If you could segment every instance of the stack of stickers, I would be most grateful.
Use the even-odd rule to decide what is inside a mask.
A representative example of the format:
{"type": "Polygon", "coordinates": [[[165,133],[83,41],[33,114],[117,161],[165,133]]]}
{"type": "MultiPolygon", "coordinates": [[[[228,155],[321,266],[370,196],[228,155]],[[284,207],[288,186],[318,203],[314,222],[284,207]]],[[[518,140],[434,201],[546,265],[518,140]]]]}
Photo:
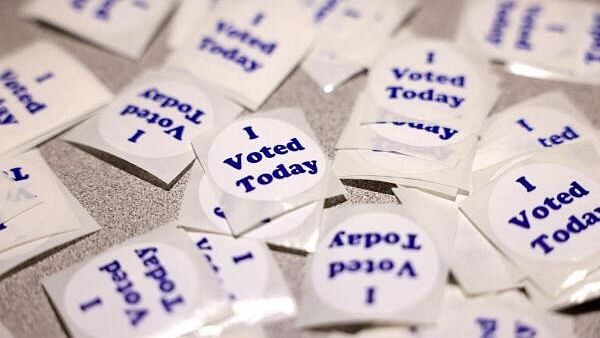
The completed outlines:
{"type": "Polygon", "coordinates": [[[140,337],[157,336],[222,337],[242,332],[244,337],[263,337],[260,324],[294,315],[296,306],[274,258],[264,244],[249,240],[234,239],[226,236],[195,232],[187,234],[173,225],[166,225],[107,250],[99,255],[69,268],[44,280],[44,286],[71,335],[77,337],[140,337]]]}
{"type": "Polygon", "coordinates": [[[546,79],[555,79],[595,84],[600,83],[600,6],[591,3],[541,0],[470,0],[466,2],[456,37],[457,43],[492,60],[504,62],[508,71],[521,75],[546,79]]]}
{"type": "Polygon", "coordinates": [[[179,221],[180,225],[193,229],[262,239],[273,244],[303,251],[313,251],[318,233],[318,222],[324,199],[345,194],[345,190],[333,172],[331,164],[301,111],[294,108],[282,108],[261,112],[240,118],[222,129],[199,135],[192,143],[199,162],[193,170],[191,180],[181,209],[179,221]]]}
{"type": "MultiPolygon", "coordinates": [[[[523,102],[493,116],[488,122],[478,149],[472,179],[472,194],[461,203],[460,208],[469,221],[493,244],[485,249],[490,257],[497,250],[495,262],[505,262],[505,274],[512,278],[514,287],[524,285],[535,303],[547,308],[558,308],[581,303],[599,295],[597,274],[600,251],[597,245],[600,235],[596,224],[600,219],[598,212],[600,155],[597,150],[598,135],[585,118],[564,95],[555,92],[545,94],[523,102]]],[[[473,267],[471,273],[481,268],[473,267]]],[[[464,279],[472,278],[463,274],[464,279]]]]}
{"type": "Polygon", "coordinates": [[[99,226],[62,184],[45,162],[37,149],[12,158],[4,158],[0,160],[0,172],[5,173],[0,175],[0,205],[2,209],[0,213],[0,274],[3,274],[22,263],[47,250],[99,230],[99,226]]]}
{"type": "Polygon", "coordinates": [[[468,177],[479,130],[483,121],[495,102],[498,92],[498,80],[484,65],[479,64],[467,53],[443,41],[402,37],[395,42],[372,70],[369,76],[367,87],[358,98],[347,125],[336,146],[335,171],[342,178],[373,179],[417,187],[445,196],[454,197],[458,192],[469,191],[468,177]]]}

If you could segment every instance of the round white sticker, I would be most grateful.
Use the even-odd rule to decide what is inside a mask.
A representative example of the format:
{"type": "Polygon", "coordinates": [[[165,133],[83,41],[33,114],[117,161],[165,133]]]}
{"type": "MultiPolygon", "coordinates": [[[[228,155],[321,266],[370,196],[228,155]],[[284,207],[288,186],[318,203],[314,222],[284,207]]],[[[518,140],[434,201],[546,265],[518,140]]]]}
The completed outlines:
{"type": "Polygon", "coordinates": [[[119,97],[110,105],[102,111],[98,125],[99,133],[107,143],[124,152],[137,156],[151,158],[171,157],[193,151],[190,145],[191,139],[203,131],[210,129],[214,122],[214,112],[208,96],[192,84],[166,80],[161,80],[153,82],[146,81],[137,85],[119,97]]]}
{"type": "Polygon", "coordinates": [[[369,314],[385,314],[409,307],[425,299],[437,283],[441,266],[437,251],[429,235],[407,218],[399,215],[381,212],[373,212],[351,217],[335,227],[322,238],[312,259],[311,274],[311,282],[319,298],[331,306],[342,311],[346,311],[369,314]]]}
{"type": "Polygon", "coordinates": [[[232,300],[248,300],[260,298],[263,294],[267,285],[269,273],[269,265],[268,258],[265,252],[266,247],[252,240],[238,239],[226,236],[201,233],[187,233],[195,241],[197,246],[205,256],[222,281],[223,287],[229,295],[232,300]]]}
{"type": "Polygon", "coordinates": [[[278,200],[304,192],[319,183],[327,170],[327,159],[317,142],[299,129],[287,123],[278,120],[267,118],[249,118],[235,121],[218,134],[213,141],[208,152],[208,170],[217,186],[227,193],[244,199],[257,200],[278,200]]]}
{"type": "Polygon", "coordinates": [[[65,287],[64,306],[71,321],[87,334],[94,337],[148,337],[156,335],[170,335],[169,330],[176,330],[176,325],[193,315],[194,307],[198,300],[199,287],[203,284],[195,272],[197,263],[193,261],[186,253],[170,245],[158,243],[136,243],[113,249],[93,259],[79,269],[71,278],[65,287]]]}
{"type": "Polygon", "coordinates": [[[538,163],[516,168],[502,175],[498,180],[490,196],[489,207],[489,218],[492,230],[498,240],[511,250],[526,257],[537,260],[559,262],[586,257],[599,251],[600,230],[595,223],[600,221],[600,186],[597,181],[579,171],[558,164],[538,163]]]}
{"type": "Polygon", "coordinates": [[[457,117],[476,108],[488,87],[481,79],[480,72],[471,62],[458,51],[446,43],[439,41],[411,41],[394,50],[385,56],[373,69],[369,78],[368,88],[376,103],[383,108],[390,112],[413,119],[422,120],[437,120],[457,117]]]}
{"type": "Polygon", "coordinates": [[[456,311],[445,311],[439,321],[438,327],[434,331],[442,334],[446,337],[478,338],[485,337],[511,338],[520,337],[531,337],[550,338],[557,337],[552,331],[547,328],[534,317],[523,311],[517,311],[513,308],[508,308],[501,306],[490,306],[473,305],[461,307],[456,311]]]}

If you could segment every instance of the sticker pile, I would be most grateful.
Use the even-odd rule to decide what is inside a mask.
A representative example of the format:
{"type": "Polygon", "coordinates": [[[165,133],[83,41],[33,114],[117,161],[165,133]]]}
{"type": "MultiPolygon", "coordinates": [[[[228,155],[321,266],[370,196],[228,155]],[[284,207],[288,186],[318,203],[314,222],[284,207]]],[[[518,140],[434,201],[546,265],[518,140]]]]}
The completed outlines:
{"type": "Polygon", "coordinates": [[[405,33],[395,41],[370,72],[367,87],[358,97],[348,122],[336,146],[335,170],[340,178],[369,179],[416,187],[453,198],[460,192],[468,191],[468,180],[478,133],[485,117],[490,111],[499,93],[498,80],[485,63],[481,64],[468,53],[444,41],[429,39],[417,39],[405,33]]]}
{"type": "MultiPolygon", "coordinates": [[[[417,1],[297,0],[286,3],[275,0],[77,0],[69,1],[31,0],[20,9],[24,16],[49,24],[126,58],[139,60],[164,21],[173,13],[166,41],[170,53],[162,64],[138,73],[114,96],[84,65],[50,42],[36,41],[0,58],[0,277],[4,278],[41,254],[102,230],[44,160],[44,152],[33,148],[70,128],[60,139],[92,154],[103,153],[130,172],[148,174],[151,182],[168,191],[187,173],[187,183],[176,219],[85,258],[39,280],[69,334],[74,337],[116,337],[265,338],[274,322],[289,321],[299,330],[322,329],[332,338],[471,338],[482,337],[575,338],[573,317],[553,312],[600,298],[600,134],[586,114],[561,90],[548,91],[505,107],[500,70],[526,76],[591,84],[600,84],[600,10],[598,5],[539,0],[466,0],[454,41],[423,37],[410,28],[410,18],[422,4],[417,1]],[[314,120],[300,107],[261,107],[295,68],[302,70],[326,93],[367,68],[369,73],[334,147],[328,154],[314,120]],[[398,204],[340,204],[351,199],[340,179],[387,182],[398,204]],[[291,269],[270,250],[305,256],[299,299],[285,281],[291,269]]],[[[0,323],[0,337],[11,335],[0,323]]]]}

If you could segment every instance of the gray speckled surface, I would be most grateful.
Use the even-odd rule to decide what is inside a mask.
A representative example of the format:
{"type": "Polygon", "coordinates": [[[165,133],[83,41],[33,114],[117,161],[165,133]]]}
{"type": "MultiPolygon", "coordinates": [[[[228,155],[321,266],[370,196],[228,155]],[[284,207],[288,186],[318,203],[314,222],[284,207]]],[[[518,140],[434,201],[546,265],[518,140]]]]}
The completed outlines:
{"type": "MultiPolygon", "coordinates": [[[[56,138],[41,145],[42,154],[58,176],[102,227],[101,231],[65,247],[46,254],[0,280],[0,319],[18,337],[62,337],[66,335],[39,282],[43,278],[124,240],[175,219],[188,177],[187,173],[168,191],[143,180],[139,171],[124,163],[105,158],[97,158],[56,138]]],[[[22,0],[0,0],[0,55],[37,39],[48,39],[60,45],[86,64],[115,93],[143,69],[160,65],[166,54],[164,29],[159,34],[140,63],[128,61],[47,26],[21,20],[15,12],[22,0]]],[[[264,108],[283,106],[299,106],[303,108],[311,124],[329,155],[333,157],[333,146],[345,122],[358,92],[364,85],[364,76],[357,77],[331,94],[325,95],[302,71],[296,71],[268,101],[264,108]]],[[[543,81],[504,75],[506,89],[499,102],[499,109],[548,90],[561,89],[565,91],[596,125],[600,125],[600,92],[598,87],[543,81]]],[[[460,9],[455,0],[423,0],[424,6],[412,23],[420,34],[447,38],[452,34],[460,9]]],[[[348,182],[354,186],[348,188],[352,203],[396,203],[389,186],[372,183],[348,182]]],[[[580,338],[600,338],[600,301],[574,311],[577,332],[580,338]]],[[[299,297],[304,257],[277,252],[276,256],[295,295],[299,297]]],[[[269,337],[307,338],[325,337],[323,332],[293,330],[292,321],[285,321],[268,327],[269,337]]]]}

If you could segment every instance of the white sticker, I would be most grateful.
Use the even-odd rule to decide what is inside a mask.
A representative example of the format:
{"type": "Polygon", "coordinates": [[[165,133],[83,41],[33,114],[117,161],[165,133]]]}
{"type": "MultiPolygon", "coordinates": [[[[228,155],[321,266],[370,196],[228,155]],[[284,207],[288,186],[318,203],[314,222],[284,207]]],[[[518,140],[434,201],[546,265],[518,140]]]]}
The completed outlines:
{"type": "Polygon", "coordinates": [[[135,59],[140,58],[162,22],[167,16],[176,0],[123,0],[119,1],[93,0],[62,0],[58,1],[50,0],[35,0],[24,6],[24,13],[35,18],[53,25],[124,56],[135,59]]]}
{"type": "Polygon", "coordinates": [[[310,46],[314,34],[309,26],[304,25],[297,12],[297,6],[284,5],[275,1],[256,1],[231,2],[227,1],[219,2],[212,13],[199,30],[192,34],[182,47],[175,52],[167,62],[168,66],[186,71],[204,81],[221,89],[225,94],[253,110],[257,109],[293,69],[310,46]]]}
{"type": "Polygon", "coordinates": [[[484,94],[483,89],[488,87],[491,83],[485,83],[485,78],[480,75],[485,73],[473,64],[468,58],[455,48],[446,43],[433,40],[409,40],[383,57],[372,70],[369,79],[368,86],[370,93],[380,107],[384,108],[391,113],[401,114],[413,119],[437,120],[460,117],[465,113],[479,107],[484,94]]]}
{"type": "Polygon", "coordinates": [[[220,278],[231,300],[242,300],[259,298],[265,292],[268,281],[269,273],[269,262],[265,250],[267,250],[265,246],[251,240],[237,239],[225,236],[200,233],[188,232],[188,234],[196,244],[196,247],[202,252],[209,263],[220,278]]]}
{"type": "Polygon", "coordinates": [[[237,197],[244,199],[263,201],[277,200],[299,194],[317,185],[325,175],[327,168],[327,158],[316,141],[299,129],[287,123],[274,119],[261,117],[238,120],[227,127],[218,134],[213,141],[208,152],[208,170],[217,186],[226,192],[237,197]]]}
{"type": "Polygon", "coordinates": [[[354,216],[337,225],[321,239],[317,250],[312,259],[310,274],[310,281],[319,298],[334,308],[346,312],[384,315],[394,311],[403,310],[426,299],[436,284],[441,266],[440,260],[432,239],[419,227],[406,217],[391,213],[379,212],[370,212],[354,216]]]}
{"type": "Polygon", "coordinates": [[[539,163],[521,166],[504,174],[496,183],[489,202],[489,220],[495,236],[507,247],[523,256],[536,260],[559,262],[584,258],[597,252],[600,239],[600,231],[594,224],[600,221],[600,194],[600,184],[584,173],[565,166],[547,163],[539,163]]]}
{"type": "Polygon", "coordinates": [[[152,336],[159,332],[169,332],[178,321],[189,318],[197,302],[202,282],[194,272],[198,263],[190,259],[187,253],[169,244],[155,243],[137,243],[123,246],[105,253],[89,261],[74,274],[67,285],[64,300],[67,315],[81,330],[94,337],[106,336],[115,337],[143,337],[152,336]]]}
{"type": "Polygon", "coordinates": [[[135,85],[117,99],[102,112],[98,126],[99,133],[107,143],[124,152],[143,157],[152,158],[158,158],[171,157],[192,151],[190,144],[191,139],[199,133],[212,127],[215,113],[208,96],[196,87],[189,83],[164,80],[158,80],[153,82],[148,81],[135,85]]]}
{"type": "Polygon", "coordinates": [[[49,43],[37,42],[0,59],[0,154],[10,151],[16,153],[21,152],[43,141],[83,118],[97,108],[110,100],[111,94],[83,65],[60,49],[49,43]],[[40,54],[45,57],[40,60],[40,54]]]}

